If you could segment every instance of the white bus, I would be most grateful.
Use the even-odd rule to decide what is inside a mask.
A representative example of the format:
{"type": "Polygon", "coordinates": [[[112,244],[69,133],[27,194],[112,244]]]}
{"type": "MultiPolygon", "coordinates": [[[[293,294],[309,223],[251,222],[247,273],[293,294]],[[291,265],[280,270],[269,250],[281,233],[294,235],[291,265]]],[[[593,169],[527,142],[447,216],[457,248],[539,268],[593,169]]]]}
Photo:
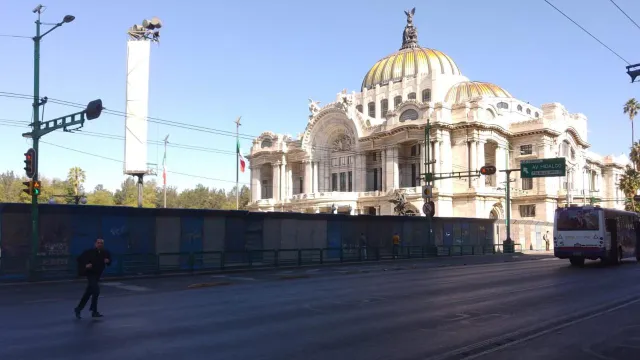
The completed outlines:
{"type": "Polygon", "coordinates": [[[599,259],[605,263],[616,264],[628,257],[634,257],[640,262],[639,247],[637,243],[636,226],[640,218],[637,213],[613,209],[608,209],[591,206],[573,206],[566,208],[559,208],[555,210],[554,225],[554,256],[561,259],[569,259],[572,265],[577,266],[583,265],[586,259],[594,260],[599,259]]]}

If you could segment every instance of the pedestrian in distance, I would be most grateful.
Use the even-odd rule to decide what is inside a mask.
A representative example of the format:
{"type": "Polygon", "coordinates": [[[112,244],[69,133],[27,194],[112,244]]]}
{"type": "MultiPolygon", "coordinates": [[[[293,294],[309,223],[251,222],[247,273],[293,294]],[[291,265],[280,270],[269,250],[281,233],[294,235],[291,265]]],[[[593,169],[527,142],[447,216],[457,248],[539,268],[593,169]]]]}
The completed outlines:
{"type": "Polygon", "coordinates": [[[393,259],[397,259],[399,254],[400,241],[400,237],[397,232],[395,233],[394,234],[392,239],[393,247],[392,251],[393,257],[393,259]]]}
{"type": "Polygon", "coordinates": [[[87,285],[84,293],[78,305],[74,310],[76,318],[81,319],[81,312],[84,308],[91,298],[90,310],[93,318],[99,318],[104,316],[98,310],[98,299],[100,292],[99,282],[102,274],[106,266],[110,266],[111,262],[111,256],[108,250],[104,249],[104,240],[99,238],[95,241],[95,247],[85,251],[77,258],[78,272],[80,276],[85,276],[87,280],[87,285]]]}
{"type": "Polygon", "coordinates": [[[361,254],[362,260],[367,260],[367,242],[366,235],[363,233],[361,233],[360,238],[360,244],[361,254]]]}

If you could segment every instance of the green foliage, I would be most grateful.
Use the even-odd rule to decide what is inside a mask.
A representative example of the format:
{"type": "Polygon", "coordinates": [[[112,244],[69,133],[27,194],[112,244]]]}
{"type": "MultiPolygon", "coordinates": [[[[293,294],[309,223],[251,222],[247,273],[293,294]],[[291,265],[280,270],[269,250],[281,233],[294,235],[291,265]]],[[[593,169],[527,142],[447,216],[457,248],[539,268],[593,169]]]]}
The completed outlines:
{"type": "MultiPolygon", "coordinates": [[[[57,203],[74,204],[77,197],[85,196],[87,200],[87,205],[106,206],[137,206],[138,193],[137,188],[137,181],[132,177],[127,178],[114,193],[106,189],[102,185],[98,185],[90,192],[85,192],[84,185],[86,178],[86,172],[77,166],[69,170],[67,179],[63,180],[57,179],[41,178],[42,186],[42,192],[39,198],[39,202],[46,203],[53,197],[57,203]]],[[[229,191],[206,187],[199,183],[194,189],[186,189],[179,193],[175,187],[167,187],[166,198],[167,208],[216,209],[236,209],[236,190],[235,186],[229,191]]],[[[27,177],[19,177],[11,171],[0,174],[0,202],[11,203],[30,203],[30,197],[21,191],[24,187],[22,182],[27,181],[27,177]]],[[[163,207],[164,195],[162,187],[157,184],[155,180],[145,180],[143,195],[143,206],[150,208],[163,207]]],[[[245,209],[250,200],[250,192],[248,186],[243,186],[240,191],[239,202],[239,209],[245,209]]]]}

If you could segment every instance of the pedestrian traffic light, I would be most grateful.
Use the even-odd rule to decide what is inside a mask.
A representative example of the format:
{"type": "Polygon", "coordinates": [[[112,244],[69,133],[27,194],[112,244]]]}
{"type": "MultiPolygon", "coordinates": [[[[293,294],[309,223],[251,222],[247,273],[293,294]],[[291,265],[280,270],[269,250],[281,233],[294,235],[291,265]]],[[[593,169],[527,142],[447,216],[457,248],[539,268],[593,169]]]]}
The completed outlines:
{"type": "Polygon", "coordinates": [[[25,165],[24,169],[28,178],[33,178],[35,174],[36,162],[36,153],[34,149],[30,148],[26,153],[24,153],[25,157],[24,161],[25,165]]]}
{"type": "Polygon", "coordinates": [[[480,168],[480,174],[487,176],[488,175],[492,175],[496,173],[496,167],[491,165],[487,165],[480,168]]]}
{"type": "Polygon", "coordinates": [[[33,181],[30,180],[30,181],[23,182],[23,185],[27,186],[25,187],[27,188],[22,190],[22,191],[29,195],[32,195],[33,193],[33,181]]]}
{"type": "Polygon", "coordinates": [[[32,181],[32,194],[37,196],[40,195],[41,191],[41,182],[39,181],[32,181]]]}

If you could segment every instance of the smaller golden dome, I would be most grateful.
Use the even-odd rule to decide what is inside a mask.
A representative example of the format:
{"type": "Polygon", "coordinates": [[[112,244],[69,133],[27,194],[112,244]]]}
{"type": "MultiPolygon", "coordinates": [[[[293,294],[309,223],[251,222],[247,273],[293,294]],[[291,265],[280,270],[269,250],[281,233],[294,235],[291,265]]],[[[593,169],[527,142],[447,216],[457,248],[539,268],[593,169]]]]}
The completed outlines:
{"type": "Polygon", "coordinates": [[[506,90],[494,84],[485,82],[469,81],[461,82],[454,85],[450,88],[445,97],[445,102],[454,103],[454,104],[468,101],[473,98],[481,96],[485,97],[506,98],[513,98],[513,96],[506,90]]]}

